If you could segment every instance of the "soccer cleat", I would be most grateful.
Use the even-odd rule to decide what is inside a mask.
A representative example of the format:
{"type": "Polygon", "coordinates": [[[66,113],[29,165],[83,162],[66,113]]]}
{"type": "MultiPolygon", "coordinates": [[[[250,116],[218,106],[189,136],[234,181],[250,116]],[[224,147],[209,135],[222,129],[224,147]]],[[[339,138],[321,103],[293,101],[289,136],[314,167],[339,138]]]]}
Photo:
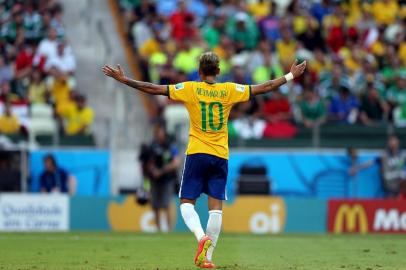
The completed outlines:
{"type": "Polygon", "coordinates": [[[204,236],[199,242],[198,244],[198,248],[196,252],[195,259],[195,265],[200,267],[202,265],[206,262],[206,255],[207,251],[212,244],[212,239],[208,236],[204,236]]]}
{"type": "Polygon", "coordinates": [[[216,267],[214,263],[210,261],[208,261],[206,260],[203,264],[198,267],[202,268],[211,269],[215,269],[216,267]]]}

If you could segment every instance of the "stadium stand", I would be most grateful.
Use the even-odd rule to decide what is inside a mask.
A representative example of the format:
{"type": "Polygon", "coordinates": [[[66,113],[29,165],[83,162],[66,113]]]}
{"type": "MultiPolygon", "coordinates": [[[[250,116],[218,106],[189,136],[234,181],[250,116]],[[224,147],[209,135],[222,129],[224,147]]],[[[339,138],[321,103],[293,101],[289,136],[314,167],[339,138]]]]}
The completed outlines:
{"type": "Polygon", "coordinates": [[[45,144],[55,144],[76,141],[80,144],[94,145],[91,129],[93,121],[93,111],[89,106],[84,106],[85,96],[77,91],[75,74],[76,66],[76,59],[66,38],[65,28],[62,20],[63,14],[63,6],[59,1],[43,0],[32,0],[26,1],[14,0],[0,1],[0,107],[1,123],[0,134],[6,135],[14,141],[27,140],[32,143],[48,142],[45,144]]]}
{"type": "MultiPolygon", "coordinates": [[[[405,38],[406,6],[403,1],[386,0],[368,1],[353,0],[341,1],[328,0],[316,1],[286,1],[254,0],[246,1],[160,0],[154,1],[116,0],[120,7],[125,22],[123,28],[134,49],[142,79],[162,84],[170,84],[182,81],[198,79],[196,58],[204,51],[212,50],[222,58],[220,66],[222,71],[219,81],[233,81],[243,84],[254,84],[283,75],[289,68],[294,59],[307,60],[310,66],[304,76],[267,97],[253,97],[249,103],[235,106],[229,124],[231,145],[246,146],[308,146],[343,147],[350,146],[376,148],[383,146],[388,133],[405,134],[406,110],[406,43],[405,38]],[[365,143],[366,135],[369,143],[365,143]]],[[[175,105],[162,97],[153,100],[159,116],[171,115],[175,105]]]]}

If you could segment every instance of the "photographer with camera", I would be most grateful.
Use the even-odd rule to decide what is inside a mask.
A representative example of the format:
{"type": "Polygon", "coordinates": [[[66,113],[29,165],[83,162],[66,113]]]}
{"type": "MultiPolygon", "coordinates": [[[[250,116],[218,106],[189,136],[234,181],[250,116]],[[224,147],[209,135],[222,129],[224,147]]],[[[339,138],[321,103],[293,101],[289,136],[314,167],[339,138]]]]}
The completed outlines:
{"type": "Polygon", "coordinates": [[[156,225],[159,230],[164,231],[171,229],[170,204],[177,178],[177,173],[180,163],[180,159],[178,149],[170,139],[163,124],[159,122],[154,129],[154,138],[150,145],[143,145],[141,151],[140,157],[139,158],[142,164],[143,175],[150,180],[150,195],[152,207],[154,211],[156,225]],[[164,211],[166,220],[167,227],[163,225],[160,213],[161,209],[164,211]]]}

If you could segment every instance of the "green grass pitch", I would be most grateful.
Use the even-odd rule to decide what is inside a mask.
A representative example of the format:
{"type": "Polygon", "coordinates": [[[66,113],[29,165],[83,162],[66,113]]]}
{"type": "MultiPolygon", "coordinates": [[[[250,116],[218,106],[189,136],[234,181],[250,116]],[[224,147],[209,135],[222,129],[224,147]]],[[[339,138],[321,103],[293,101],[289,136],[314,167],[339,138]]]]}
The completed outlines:
{"type": "MultiPolygon", "coordinates": [[[[123,270],[140,269],[158,270],[169,269],[174,270],[197,269],[193,264],[193,260],[196,244],[192,234],[181,233],[171,234],[92,233],[0,233],[0,270],[7,270],[58,270],[63,269],[104,270],[123,270]]],[[[222,234],[213,258],[219,269],[234,270],[250,269],[295,270],[316,270],[320,269],[331,270],[337,269],[342,270],[362,269],[367,270],[406,270],[406,235],[345,235],[341,236],[325,235],[270,235],[222,234]]]]}

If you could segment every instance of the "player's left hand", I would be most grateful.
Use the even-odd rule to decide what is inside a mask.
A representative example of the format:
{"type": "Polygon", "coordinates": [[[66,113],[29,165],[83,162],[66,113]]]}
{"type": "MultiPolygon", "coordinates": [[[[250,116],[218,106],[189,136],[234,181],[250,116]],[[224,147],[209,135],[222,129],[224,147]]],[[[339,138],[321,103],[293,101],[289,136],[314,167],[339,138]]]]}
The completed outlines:
{"type": "Polygon", "coordinates": [[[296,59],[295,61],[292,65],[290,71],[293,75],[295,79],[296,78],[303,74],[304,71],[306,67],[307,63],[306,61],[301,62],[303,63],[297,64],[298,62],[296,59]]]}
{"type": "Polygon", "coordinates": [[[106,65],[103,68],[102,66],[102,70],[105,75],[113,78],[117,80],[122,82],[125,78],[125,75],[123,70],[120,65],[117,65],[117,69],[113,68],[113,67],[106,65]]]}

